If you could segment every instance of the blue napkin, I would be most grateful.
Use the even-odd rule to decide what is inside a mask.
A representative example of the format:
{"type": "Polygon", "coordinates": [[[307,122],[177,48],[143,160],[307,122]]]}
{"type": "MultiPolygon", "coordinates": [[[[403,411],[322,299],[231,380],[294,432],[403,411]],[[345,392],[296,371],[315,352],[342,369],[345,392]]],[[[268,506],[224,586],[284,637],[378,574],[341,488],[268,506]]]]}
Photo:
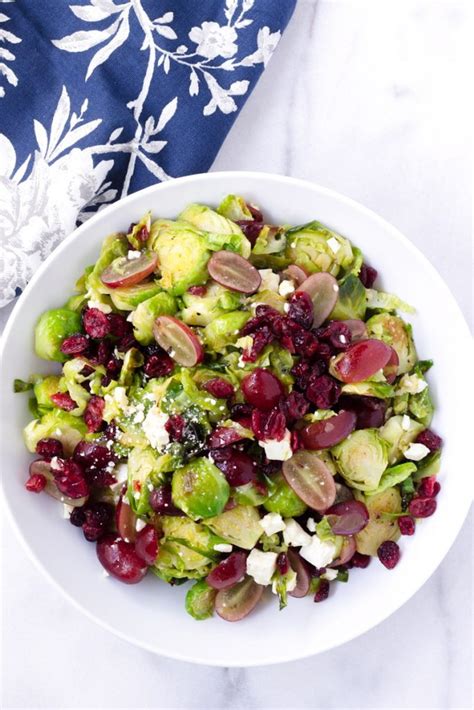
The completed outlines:
{"type": "Polygon", "coordinates": [[[75,226],[99,208],[152,183],[208,169],[238,113],[269,60],[291,16],[297,0],[79,0],[0,0],[0,307],[19,294],[42,261],[75,226]]]}

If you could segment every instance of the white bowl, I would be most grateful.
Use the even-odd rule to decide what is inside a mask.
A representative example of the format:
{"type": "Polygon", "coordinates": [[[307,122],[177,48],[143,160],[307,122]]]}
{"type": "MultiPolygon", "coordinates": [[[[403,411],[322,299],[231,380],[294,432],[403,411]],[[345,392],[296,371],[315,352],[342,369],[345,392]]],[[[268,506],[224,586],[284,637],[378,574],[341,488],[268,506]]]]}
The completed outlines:
{"type": "Polygon", "coordinates": [[[220,666],[252,666],[294,660],[332,648],[369,630],[393,613],[422,586],[440,563],[453,542],[467,514],[471,498],[467,480],[466,451],[472,439],[471,425],[466,412],[466,369],[459,364],[472,362],[470,336],[462,315],[449,290],[427,259],[398,231],[368,209],[330,190],[299,180],[257,173],[231,172],[190,176],[145,189],[100,212],[63,242],[36,273],[12,313],[4,334],[2,383],[4,492],[12,520],[32,559],[58,588],[84,613],[119,636],[146,649],[177,659],[220,666]],[[22,443],[22,428],[28,421],[27,396],[12,393],[13,378],[54,369],[33,354],[33,328],[41,311],[62,305],[85,266],[95,261],[102,239],[110,232],[123,230],[150,208],[155,216],[174,218],[188,202],[203,202],[215,206],[226,193],[238,193],[262,207],[266,216],[276,222],[303,223],[315,218],[342,233],[362,249],[368,261],[380,270],[382,286],[417,307],[417,315],[412,318],[419,356],[436,360],[429,377],[437,405],[434,427],[445,439],[440,493],[437,514],[418,525],[414,538],[401,538],[402,559],[394,571],[388,571],[375,560],[367,570],[354,570],[347,585],[339,584],[326,603],[315,605],[311,599],[291,599],[288,608],[279,614],[274,596],[241,623],[229,624],[218,618],[196,623],[184,610],[185,586],[170,587],[150,574],[139,586],[128,586],[104,576],[95,554],[95,546],[84,541],[81,532],[62,519],[59,504],[47,496],[30,495],[24,488],[30,458],[22,443]]]}

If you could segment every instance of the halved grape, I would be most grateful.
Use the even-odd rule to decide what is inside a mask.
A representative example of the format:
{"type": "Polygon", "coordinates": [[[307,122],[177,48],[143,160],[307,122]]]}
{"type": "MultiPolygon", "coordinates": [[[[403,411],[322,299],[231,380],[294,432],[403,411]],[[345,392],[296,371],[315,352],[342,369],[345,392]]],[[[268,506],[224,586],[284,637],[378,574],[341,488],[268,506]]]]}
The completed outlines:
{"type": "Polygon", "coordinates": [[[74,507],[82,507],[86,502],[89,497],[71,498],[63,494],[56,485],[54,475],[51,469],[50,462],[42,460],[36,460],[31,463],[29,467],[29,475],[39,474],[44,476],[47,481],[45,488],[43,490],[49,495],[67,505],[74,507]]]}
{"type": "Polygon", "coordinates": [[[225,559],[220,562],[209,574],[206,579],[208,584],[215,589],[219,590],[228,588],[240,581],[244,577],[246,569],[246,553],[239,551],[232,553],[225,559]]]}
{"type": "Polygon", "coordinates": [[[120,538],[113,535],[109,535],[98,541],[96,549],[98,558],[101,563],[108,573],[117,579],[127,584],[134,584],[140,582],[146,574],[148,568],[146,563],[137,554],[133,544],[125,541],[120,538]]]}
{"type": "Polygon", "coordinates": [[[285,279],[289,279],[293,281],[297,288],[306,280],[308,276],[306,272],[300,267],[294,264],[291,264],[282,272],[285,279]]]}
{"type": "Polygon", "coordinates": [[[337,567],[346,564],[354,555],[356,551],[356,545],[355,540],[353,536],[345,536],[340,553],[338,558],[332,562],[329,566],[332,567],[337,567]]]}
{"type": "Polygon", "coordinates": [[[311,575],[307,564],[296,551],[290,548],[288,549],[287,554],[291,567],[296,574],[296,585],[294,589],[288,593],[291,597],[300,598],[306,596],[309,590],[311,581],[311,575]]]}
{"type": "Polygon", "coordinates": [[[153,328],[153,333],[156,341],[178,364],[188,367],[192,367],[202,361],[204,357],[204,349],[199,339],[190,328],[175,317],[163,315],[158,317],[155,321],[153,328]]]}
{"type": "Polygon", "coordinates": [[[283,463],[282,472],[285,479],[288,484],[302,501],[316,511],[324,511],[333,504],[336,496],[336,487],[333,477],[329,468],[315,452],[300,449],[294,453],[292,457],[283,463]]]}
{"type": "Polygon", "coordinates": [[[312,423],[303,428],[299,433],[304,447],[311,450],[320,450],[334,446],[343,440],[355,429],[356,421],[356,415],[351,411],[342,410],[334,416],[321,420],[312,423]]]}
{"type": "Polygon", "coordinates": [[[332,529],[336,535],[353,535],[365,528],[369,520],[369,513],[364,503],[355,500],[348,501],[337,503],[330,507],[325,514],[332,529]]]}
{"type": "Polygon", "coordinates": [[[227,589],[222,589],[217,593],[215,601],[215,609],[218,615],[225,620],[231,622],[238,621],[244,618],[253,610],[260,600],[264,590],[264,586],[258,585],[251,577],[246,576],[242,581],[227,589]]]}
{"type": "Polygon", "coordinates": [[[116,526],[119,534],[125,541],[134,542],[136,538],[136,525],[137,517],[133,510],[126,499],[121,497],[117,505],[115,514],[116,526]]]}
{"type": "Polygon", "coordinates": [[[208,263],[208,270],[211,277],[218,283],[228,289],[242,293],[251,294],[257,291],[261,283],[261,277],[257,269],[244,258],[236,253],[228,251],[220,251],[213,254],[208,263]]]}
{"type": "Polygon", "coordinates": [[[326,272],[321,272],[310,275],[298,288],[298,291],[306,292],[310,297],[313,303],[313,310],[314,316],[313,323],[313,327],[317,328],[326,320],[334,308],[337,302],[339,287],[336,279],[330,274],[326,272]]]}
{"type": "Polygon", "coordinates": [[[158,261],[158,257],[156,253],[146,250],[136,259],[129,259],[125,256],[116,258],[102,273],[100,278],[103,283],[110,288],[126,287],[138,284],[151,274],[156,269],[158,261]]]}
{"type": "Polygon", "coordinates": [[[136,554],[149,566],[153,565],[158,554],[159,543],[157,530],[152,525],[148,524],[138,532],[136,536],[135,547],[136,554]]]}
{"type": "Polygon", "coordinates": [[[397,352],[391,347],[391,357],[386,365],[383,370],[384,375],[388,383],[392,384],[395,380],[397,376],[398,372],[399,362],[399,358],[397,352]]]}
{"type": "Polygon", "coordinates": [[[340,321],[348,327],[351,333],[351,342],[353,343],[363,339],[367,339],[368,331],[366,325],[363,320],[355,319],[347,319],[349,320],[340,321]]]}
{"type": "Polygon", "coordinates": [[[392,348],[382,341],[375,339],[367,339],[358,342],[352,345],[344,352],[334,358],[331,363],[330,368],[331,374],[343,382],[348,383],[354,383],[363,381],[371,377],[380,370],[384,368],[392,357],[392,348]]]}

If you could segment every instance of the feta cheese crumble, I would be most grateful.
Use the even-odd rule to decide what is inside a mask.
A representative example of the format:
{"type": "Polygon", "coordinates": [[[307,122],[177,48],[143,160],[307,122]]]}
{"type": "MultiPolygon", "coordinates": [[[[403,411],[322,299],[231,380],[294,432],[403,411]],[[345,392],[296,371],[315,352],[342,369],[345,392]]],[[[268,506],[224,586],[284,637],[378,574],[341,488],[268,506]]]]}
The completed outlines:
{"type": "Polygon", "coordinates": [[[280,514],[275,512],[272,512],[265,515],[259,522],[265,533],[269,536],[279,532],[284,531],[286,526],[280,514]]]}
{"type": "Polygon", "coordinates": [[[332,562],[335,557],[336,551],[336,547],[334,543],[327,541],[321,541],[316,535],[311,538],[310,544],[302,546],[299,555],[312,564],[318,569],[325,567],[332,562]]]}
{"type": "Polygon", "coordinates": [[[130,260],[135,260],[141,257],[141,252],[139,251],[130,250],[129,252],[128,250],[127,259],[130,260]]]}
{"type": "Polygon", "coordinates": [[[306,526],[309,532],[315,533],[316,531],[316,521],[312,518],[308,518],[306,524],[306,526]]]}
{"type": "Polygon", "coordinates": [[[419,443],[411,443],[408,447],[404,452],[404,458],[414,461],[419,461],[426,457],[430,452],[429,448],[423,444],[419,443]]]}
{"type": "Polygon", "coordinates": [[[411,420],[409,416],[407,415],[403,415],[402,419],[401,426],[404,431],[409,431],[411,423],[411,420]]]}
{"type": "Polygon", "coordinates": [[[246,566],[247,574],[253,578],[257,584],[265,586],[269,585],[276,568],[277,553],[273,552],[263,552],[255,548],[254,548],[247,557],[246,566]]]}
{"type": "Polygon", "coordinates": [[[426,381],[415,374],[410,375],[406,374],[399,380],[399,386],[395,394],[418,394],[425,390],[428,385],[426,381]]]}
{"type": "Polygon", "coordinates": [[[235,346],[238,348],[242,349],[242,350],[251,348],[253,344],[253,340],[252,336],[248,335],[247,336],[243,336],[235,341],[235,346]]]}
{"type": "Polygon", "coordinates": [[[285,297],[289,295],[295,291],[295,287],[292,281],[290,280],[284,280],[279,284],[278,291],[281,296],[285,297]]]}
{"type": "Polygon", "coordinates": [[[115,404],[120,410],[125,411],[128,406],[128,399],[125,387],[121,386],[116,386],[111,394],[105,394],[105,401],[108,403],[115,404]]]}
{"type": "Polygon", "coordinates": [[[305,531],[300,524],[295,521],[293,518],[283,520],[286,526],[283,532],[283,537],[285,544],[295,547],[301,547],[310,544],[311,540],[311,536],[307,533],[305,531]]]}
{"type": "Polygon", "coordinates": [[[232,552],[233,546],[230,544],[224,543],[221,543],[214,545],[213,548],[215,551],[224,553],[228,553],[232,552]]]}
{"type": "Polygon", "coordinates": [[[136,523],[135,527],[137,532],[138,532],[145,528],[147,523],[141,519],[139,517],[136,521],[136,523]]]}
{"type": "Polygon", "coordinates": [[[291,432],[286,428],[285,434],[282,440],[278,441],[274,439],[259,441],[259,445],[263,448],[268,459],[273,460],[285,461],[291,458],[293,454],[291,447],[291,432]]]}
{"type": "Polygon", "coordinates": [[[168,415],[160,411],[155,404],[148,412],[143,422],[143,431],[151,446],[158,451],[160,451],[169,443],[170,439],[169,435],[165,428],[165,425],[168,419],[168,415]]]}
{"type": "Polygon", "coordinates": [[[336,579],[338,575],[338,571],[335,569],[328,568],[326,571],[323,575],[321,575],[323,579],[325,579],[328,581],[332,581],[336,579]]]}
{"type": "Polygon", "coordinates": [[[329,247],[334,254],[336,254],[340,250],[341,246],[337,239],[335,237],[331,237],[326,242],[329,247]]]}
{"type": "Polygon", "coordinates": [[[69,519],[69,518],[71,514],[75,507],[67,504],[63,504],[63,516],[61,516],[65,519],[69,519]]]}
{"type": "Polygon", "coordinates": [[[261,283],[258,291],[268,290],[277,292],[279,285],[279,276],[270,269],[260,269],[259,273],[261,277],[261,283]]]}

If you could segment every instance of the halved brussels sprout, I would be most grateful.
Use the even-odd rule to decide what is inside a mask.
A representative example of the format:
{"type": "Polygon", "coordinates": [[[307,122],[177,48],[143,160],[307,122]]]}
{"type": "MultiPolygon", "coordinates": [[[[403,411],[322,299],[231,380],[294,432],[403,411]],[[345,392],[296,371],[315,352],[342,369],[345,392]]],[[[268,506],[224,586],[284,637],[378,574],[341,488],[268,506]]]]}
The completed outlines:
{"type": "Polygon", "coordinates": [[[394,387],[386,382],[382,382],[367,380],[363,382],[348,384],[344,384],[341,389],[341,394],[369,396],[384,399],[392,398],[394,394],[394,387]]]}
{"type": "Polygon", "coordinates": [[[79,313],[63,308],[61,309],[55,309],[44,312],[39,319],[35,327],[35,352],[41,359],[65,362],[69,357],[61,352],[60,347],[63,340],[81,329],[81,319],[79,313]]]}
{"type": "Polygon", "coordinates": [[[389,445],[388,456],[388,461],[391,466],[403,458],[403,452],[417,437],[424,429],[425,426],[405,415],[395,415],[387,420],[379,432],[383,438],[389,445]]]}
{"type": "Polygon", "coordinates": [[[114,233],[105,238],[102,244],[100,255],[93,268],[86,278],[86,289],[88,293],[109,294],[112,290],[103,283],[100,277],[105,269],[117,258],[126,256],[128,252],[128,242],[124,234],[118,233],[114,233]]]}
{"type": "Polygon", "coordinates": [[[71,455],[76,445],[84,436],[87,432],[87,428],[83,420],[63,410],[55,409],[41,417],[30,422],[25,428],[23,432],[24,439],[27,449],[34,454],[39,439],[51,437],[60,440],[67,456],[71,455]]]}
{"type": "Polygon", "coordinates": [[[423,478],[431,476],[436,476],[440,473],[441,461],[441,451],[437,451],[432,453],[422,460],[419,464],[416,472],[413,477],[417,482],[423,478]]]}
{"type": "Polygon", "coordinates": [[[398,375],[411,371],[417,360],[417,356],[415,347],[412,336],[412,330],[410,325],[406,323],[398,316],[385,313],[380,313],[370,318],[366,323],[369,335],[385,342],[395,350],[399,359],[399,363],[397,371],[398,375]]]}
{"type": "Polygon", "coordinates": [[[174,504],[192,518],[209,518],[221,514],[229,498],[230,488],[224,475],[209,459],[200,457],[194,459],[184,466],[175,471],[172,481],[172,496],[174,504]]]}
{"type": "Polygon", "coordinates": [[[359,319],[364,320],[366,309],[366,294],[364,286],[358,277],[351,273],[343,279],[339,286],[338,299],[329,319],[334,320],[359,319]]]}
{"type": "Polygon", "coordinates": [[[291,262],[301,267],[309,274],[321,271],[327,271],[336,277],[341,268],[347,269],[351,266],[353,259],[353,254],[350,242],[343,237],[317,221],[313,221],[303,225],[287,230],[286,234],[287,240],[287,246],[286,253],[291,262]]]}
{"type": "Polygon", "coordinates": [[[227,249],[236,252],[246,258],[250,255],[251,247],[250,243],[243,233],[239,226],[229,219],[208,207],[200,204],[191,204],[179,215],[178,219],[184,221],[188,222],[198,229],[205,233],[204,237],[207,247],[214,251],[218,251],[222,249],[227,249]]]}
{"type": "Polygon", "coordinates": [[[401,513],[401,497],[399,491],[395,488],[390,488],[373,496],[365,497],[359,494],[358,499],[364,502],[369,513],[369,521],[365,528],[355,535],[356,546],[359,553],[368,555],[375,556],[381,543],[387,540],[397,540],[400,535],[397,518],[390,514],[401,513]]]}
{"type": "Polygon", "coordinates": [[[215,539],[207,528],[185,517],[177,517],[163,516],[160,520],[163,532],[157,557],[152,570],[160,577],[168,582],[174,579],[190,578],[199,579],[207,575],[216,557],[213,547],[215,539]]]}
{"type": "Polygon", "coordinates": [[[204,340],[209,348],[218,352],[223,350],[226,346],[234,343],[239,337],[239,332],[250,316],[249,312],[241,311],[232,311],[224,314],[216,318],[204,328],[204,340]]]}
{"type": "Polygon", "coordinates": [[[339,472],[351,487],[364,491],[374,490],[378,486],[383,473],[387,467],[389,446],[377,429],[370,428],[355,431],[339,444],[332,449],[332,454],[339,472]]]}
{"type": "Polygon", "coordinates": [[[184,368],[166,382],[166,389],[161,400],[161,410],[169,414],[183,414],[189,417],[191,421],[203,427],[206,434],[210,428],[208,418],[215,422],[227,416],[227,407],[223,400],[214,398],[208,393],[198,388],[193,378],[194,373],[190,372],[190,368],[184,368]]]}
{"type": "Polygon", "coordinates": [[[52,375],[37,379],[33,388],[35,397],[40,411],[44,413],[47,410],[51,410],[54,406],[51,400],[51,395],[57,393],[59,389],[60,377],[52,375]]]}
{"type": "Polygon", "coordinates": [[[390,467],[385,470],[376,489],[372,491],[366,491],[365,496],[371,496],[380,493],[403,482],[417,470],[416,465],[411,462],[407,462],[390,467]]]}
{"type": "Polygon", "coordinates": [[[182,299],[185,306],[179,314],[180,319],[189,325],[196,326],[205,326],[209,324],[216,318],[230,311],[234,311],[239,308],[242,300],[241,294],[234,292],[228,290],[216,283],[211,283],[207,288],[206,293],[202,296],[195,295],[188,292],[182,295],[182,299]]]}
{"type": "Polygon", "coordinates": [[[140,283],[133,286],[112,289],[110,297],[115,307],[120,310],[128,311],[132,311],[141,303],[151,298],[162,291],[162,290],[157,282],[140,283]]]}
{"type": "Polygon", "coordinates": [[[268,511],[278,513],[287,518],[297,517],[305,512],[307,508],[306,504],[302,501],[288,484],[280,473],[270,479],[266,479],[269,490],[269,496],[263,504],[264,508],[268,511]]]}
{"type": "Polygon", "coordinates": [[[254,256],[259,255],[274,255],[281,254],[283,255],[287,242],[286,234],[283,228],[280,228],[269,225],[264,225],[259,234],[252,249],[252,253],[254,256]]]}
{"type": "Polygon", "coordinates": [[[414,313],[415,309],[395,295],[372,289],[366,289],[367,306],[369,309],[376,310],[394,311],[399,310],[408,313],[414,313]]]}
{"type": "Polygon", "coordinates": [[[150,447],[142,448],[137,447],[131,449],[128,455],[127,467],[128,471],[128,482],[127,489],[128,499],[133,511],[138,515],[141,516],[151,512],[149,501],[150,489],[148,488],[163,482],[164,478],[160,459],[163,457],[150,447]]]}
{"type": "Polygon", "coordinates": [[[256,307],[259,305],[268,305],[282,314],[286,313],[285,312],[286,299],[274,290],[266,289],[258,292],[249,298],[249,302],[256,307]]]}
{"type": "Polygon", "coordinates": [[[158,253],[160,269],[162,274],[161,286],[174,295],[182,295],[190,286],[203,284],[208,280],[207,263],[211,254],[205,243],[204,235],[187,222],[175,222],[168,220],[159,220],[152,223],[149,241],[149,246],[158,253]]]}
{"type": "MultiPolygon", "coordinates": [[[[77,403],[77,407],[72,411],[77,417],[82,415],[90,398],[90,392],[81,384],[90,380],[81,374],[86,364],[81,358],[74,358],[63,364],[63,376],[60,380],[60,391],[64,392],[67,390],[73,400],[77,403]]],[[[101,377],[99,373],[98,380],[99,382],[101,377]]]]}
{"type": "Polygon", "coordinates": [[[187,592],[185,600],[185,607],[187,612],[196,620],[204,620],[212,617],[214,610],[214,606],[217,590],[209,586],[206,581],[202,579],[196,582],[187,592]]]}
{"type": "Polygon", "coordinates": [[[244,220],[253,220],[253,216],[247,205],[246,201],[242,197],[231,194],[225,197],[217,208],[217,213],[234,222],[244,220]]]}
{"type": "Polygon", "coordinates": [[[154,342],[153,329],[154,322],[158,316],[165,315],[175,315],[177,308],[176,301],[172,295],[162,292],[145,301],[141,302],[133,313],[133,318],[134,336],[141,344],[146,345],[154,342]]]}
{"type": "Polygon", "coordinates": [[[214,533],[230,543],[244,549],[251,549],[255,546],[263,531],[259,523],[260,517],[256,508],[247,505],[243,506],[239,505],[234,508],[224,512],[217,516],[204,520],[203,524],[209,527],[214,533]]]}

